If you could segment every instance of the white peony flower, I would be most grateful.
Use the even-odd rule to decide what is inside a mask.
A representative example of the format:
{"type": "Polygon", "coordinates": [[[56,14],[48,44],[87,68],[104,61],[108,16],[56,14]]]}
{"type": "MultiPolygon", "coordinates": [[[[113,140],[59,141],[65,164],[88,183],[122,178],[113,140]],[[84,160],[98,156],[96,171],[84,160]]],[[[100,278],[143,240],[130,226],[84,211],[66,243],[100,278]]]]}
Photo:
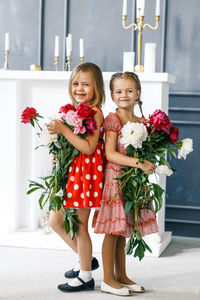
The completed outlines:
{"type": "Polygon", "coordinates": [[[54,113],[50,116],[48,116],[48,118],[50,121],[57,120],[62,120],[62,117],[66,114],[62,113],[54,113]]]}
{"type": "Polygon", "coordinates": [[[122,131],[122,138],[120,139],[120,143],[125,145],[125,149],[128,145],[132,144],[131,145],[136,148],[141,148],[142,146],[142,142],[146,140],[148,135],[145,125],[142,123],[135,123],[128,121],[123,127],[121,133],[122,131]]]}
{"type": "Polygon", "coordinates": [[[40,143],[46,147],[48,147],[52,142],[56,142],[57,140],[57,134],[50,134],[48,130],[47,129],[43,129],[40,134],[40,143]]]}
{"type": "Polygon", "coordinates": [[[185,160],[186,158],[186,157],[189,153],[193,151],[193,140],[189,138],[184,139],[182,141],[182,145],[180,149],[178,151],[178,158],[179,160],[182,156],[185,160]]]}
{"type": "Polygon", "coordinates": [[[155,172],[156,174],[161,175],[171,176],[173,173],[174,172],[170,169],[169,169],[167,165],[161,165],[157,167],[156,166],[155,172]]]}

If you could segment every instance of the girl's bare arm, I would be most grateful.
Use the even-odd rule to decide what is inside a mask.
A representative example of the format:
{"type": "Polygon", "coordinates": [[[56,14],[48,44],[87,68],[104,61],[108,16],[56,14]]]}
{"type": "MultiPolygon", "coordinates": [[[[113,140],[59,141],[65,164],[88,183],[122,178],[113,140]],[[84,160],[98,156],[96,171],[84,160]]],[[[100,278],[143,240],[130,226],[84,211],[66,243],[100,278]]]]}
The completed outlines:
{"type": "Polygon", "coordinates": [[[47,125],[48,130],[53,134],[63,134],[68,141],[76,148],[81,152],[90,155],[93,153],[97,145],[99,137],[100,127],[103,121],[103,117],[102,113],[98,110],[96,108],[97,113],[95,115],[96,122],[97,124],[97,128],[94,132],[94,136],[88,136],[84,139],[73,133],[73,131],[65,125],[62,121],[56,120],[53,121],[47,125]]]}
{"type": "Polygon", "coordinates": [[[136,167],[141,169],[145,172],[153,172],[155,168],[155,165],[150,162],[146,160],[145,159],[144,163],[138,163],[137,165],[138,160],[139,159],[130,157],[118,152],[117,149],[117,133],[112,131],[106,131],[105,147],[105,151],[107,160],[117,164],[125,166],[136,167]]]}

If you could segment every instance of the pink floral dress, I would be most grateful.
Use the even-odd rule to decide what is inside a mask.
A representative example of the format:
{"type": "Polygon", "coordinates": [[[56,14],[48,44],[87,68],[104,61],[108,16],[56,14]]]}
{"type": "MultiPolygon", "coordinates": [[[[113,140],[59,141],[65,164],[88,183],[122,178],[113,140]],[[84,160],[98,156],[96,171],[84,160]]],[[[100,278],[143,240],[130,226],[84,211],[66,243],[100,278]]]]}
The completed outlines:
{"type": "MultiPolygon", "coordinates": [[[[121,174],[123,166],[107,161],[104,172],[104,186],[103,193],[100,210],[95,213],[93,220],[94,233],[103,233],[107,234],[120,235],[126,237],[130,237],[133,231],[133,213],[131,212],[125,215],[124,203],[122,199],[122,195],[118,194],[110,205],[109,202],[117,190],[119,186],[119,184],[114,178],[121,174]]],[[[142,236],[152,233],[158,232],[158,228],[156,220],[156,216],[153,210],[146,211],[145,209],[140,209],[141,217],[139,219],[139,226],[142,236]]],[[[104,130],[112,131],[116,132],[118,136],[117,143],[117,151],[125,155],[124,145],[120,144],[121,130],[123,126],[117,114],[115,113],[111,113],[105,118],[104,125],[104,130]]]]}

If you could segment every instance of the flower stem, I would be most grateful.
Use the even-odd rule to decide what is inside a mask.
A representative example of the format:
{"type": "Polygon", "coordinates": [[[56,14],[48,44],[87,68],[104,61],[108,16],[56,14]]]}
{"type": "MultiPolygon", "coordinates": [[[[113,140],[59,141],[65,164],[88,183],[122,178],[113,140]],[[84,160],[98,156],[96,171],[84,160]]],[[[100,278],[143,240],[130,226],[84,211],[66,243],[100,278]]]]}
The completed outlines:
{"type": "Polygon", "coordinates": [[[42,130],[42,129],[40,125],[39,124],[38,120],[36,118],[34,119],[40,130],[41,132],[42,130]]]}

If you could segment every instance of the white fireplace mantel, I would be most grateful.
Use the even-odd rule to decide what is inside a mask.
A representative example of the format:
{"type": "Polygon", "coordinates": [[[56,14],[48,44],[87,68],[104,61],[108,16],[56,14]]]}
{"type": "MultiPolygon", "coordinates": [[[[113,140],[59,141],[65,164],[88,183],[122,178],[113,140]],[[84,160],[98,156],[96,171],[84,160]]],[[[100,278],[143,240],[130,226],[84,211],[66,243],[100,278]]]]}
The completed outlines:
{"type": "MultiPolygon", "coordinates": [[[[30,125],[25,125],[21,123],[20,117],[23,110],[28,106],[34,107],[40,114],[47,117],[58,111],[59,107],[71,101],[68,92],[68,84],[71,72],[57,71],[0,71],[1,109],[1,142],[0,153],[1,161],[0,184],[1,196],[0,201],[1,205],[0,214],[0,231],[11,232],[21,229],[34,230],[38,229],[41,212],[35,195],[29,196],[25,194],[28,188],[28,179],[36,179],[37,177],[46,175],[51,169],[51,159],[48,155],[47,149],[40,148],[35,151],[36,139],[35,132],[30,125]]],[[[141,82],[142,90],[141,99],[143,103],[143,112],[146,117],[156,109],[161,109],[168,114],[169,83],[174,83],[174,77],[167,73],[154,73],[150,74],[140,73],[139,76],[141,82]]],[[[165,210],[165,200],[163,197],[163,206],[161,210],[158,214],[159,233],[162,238],[161,244],[154,244],[150,245],[153,251],[153,256],[159,256],[171,240],[171,233],[164,230],[165,210]]],[[[113,72],[103,72],[106,95],[106,102],[103,108],[105,117],[110,112],[115,110],[115,105],[111,99],[109,89],[109,81],[113,72]]],[[[103,236],[94,234],[91,232],[95,251],[100,251],[101,247],[100,244],[103,236]]],[[[165,177],[160,177],[159,181],[163,188],[165,188],[166,181],[165,177]]],[[[136,107],[136,114],[139,115],[139,111],[136,107]]]]}

